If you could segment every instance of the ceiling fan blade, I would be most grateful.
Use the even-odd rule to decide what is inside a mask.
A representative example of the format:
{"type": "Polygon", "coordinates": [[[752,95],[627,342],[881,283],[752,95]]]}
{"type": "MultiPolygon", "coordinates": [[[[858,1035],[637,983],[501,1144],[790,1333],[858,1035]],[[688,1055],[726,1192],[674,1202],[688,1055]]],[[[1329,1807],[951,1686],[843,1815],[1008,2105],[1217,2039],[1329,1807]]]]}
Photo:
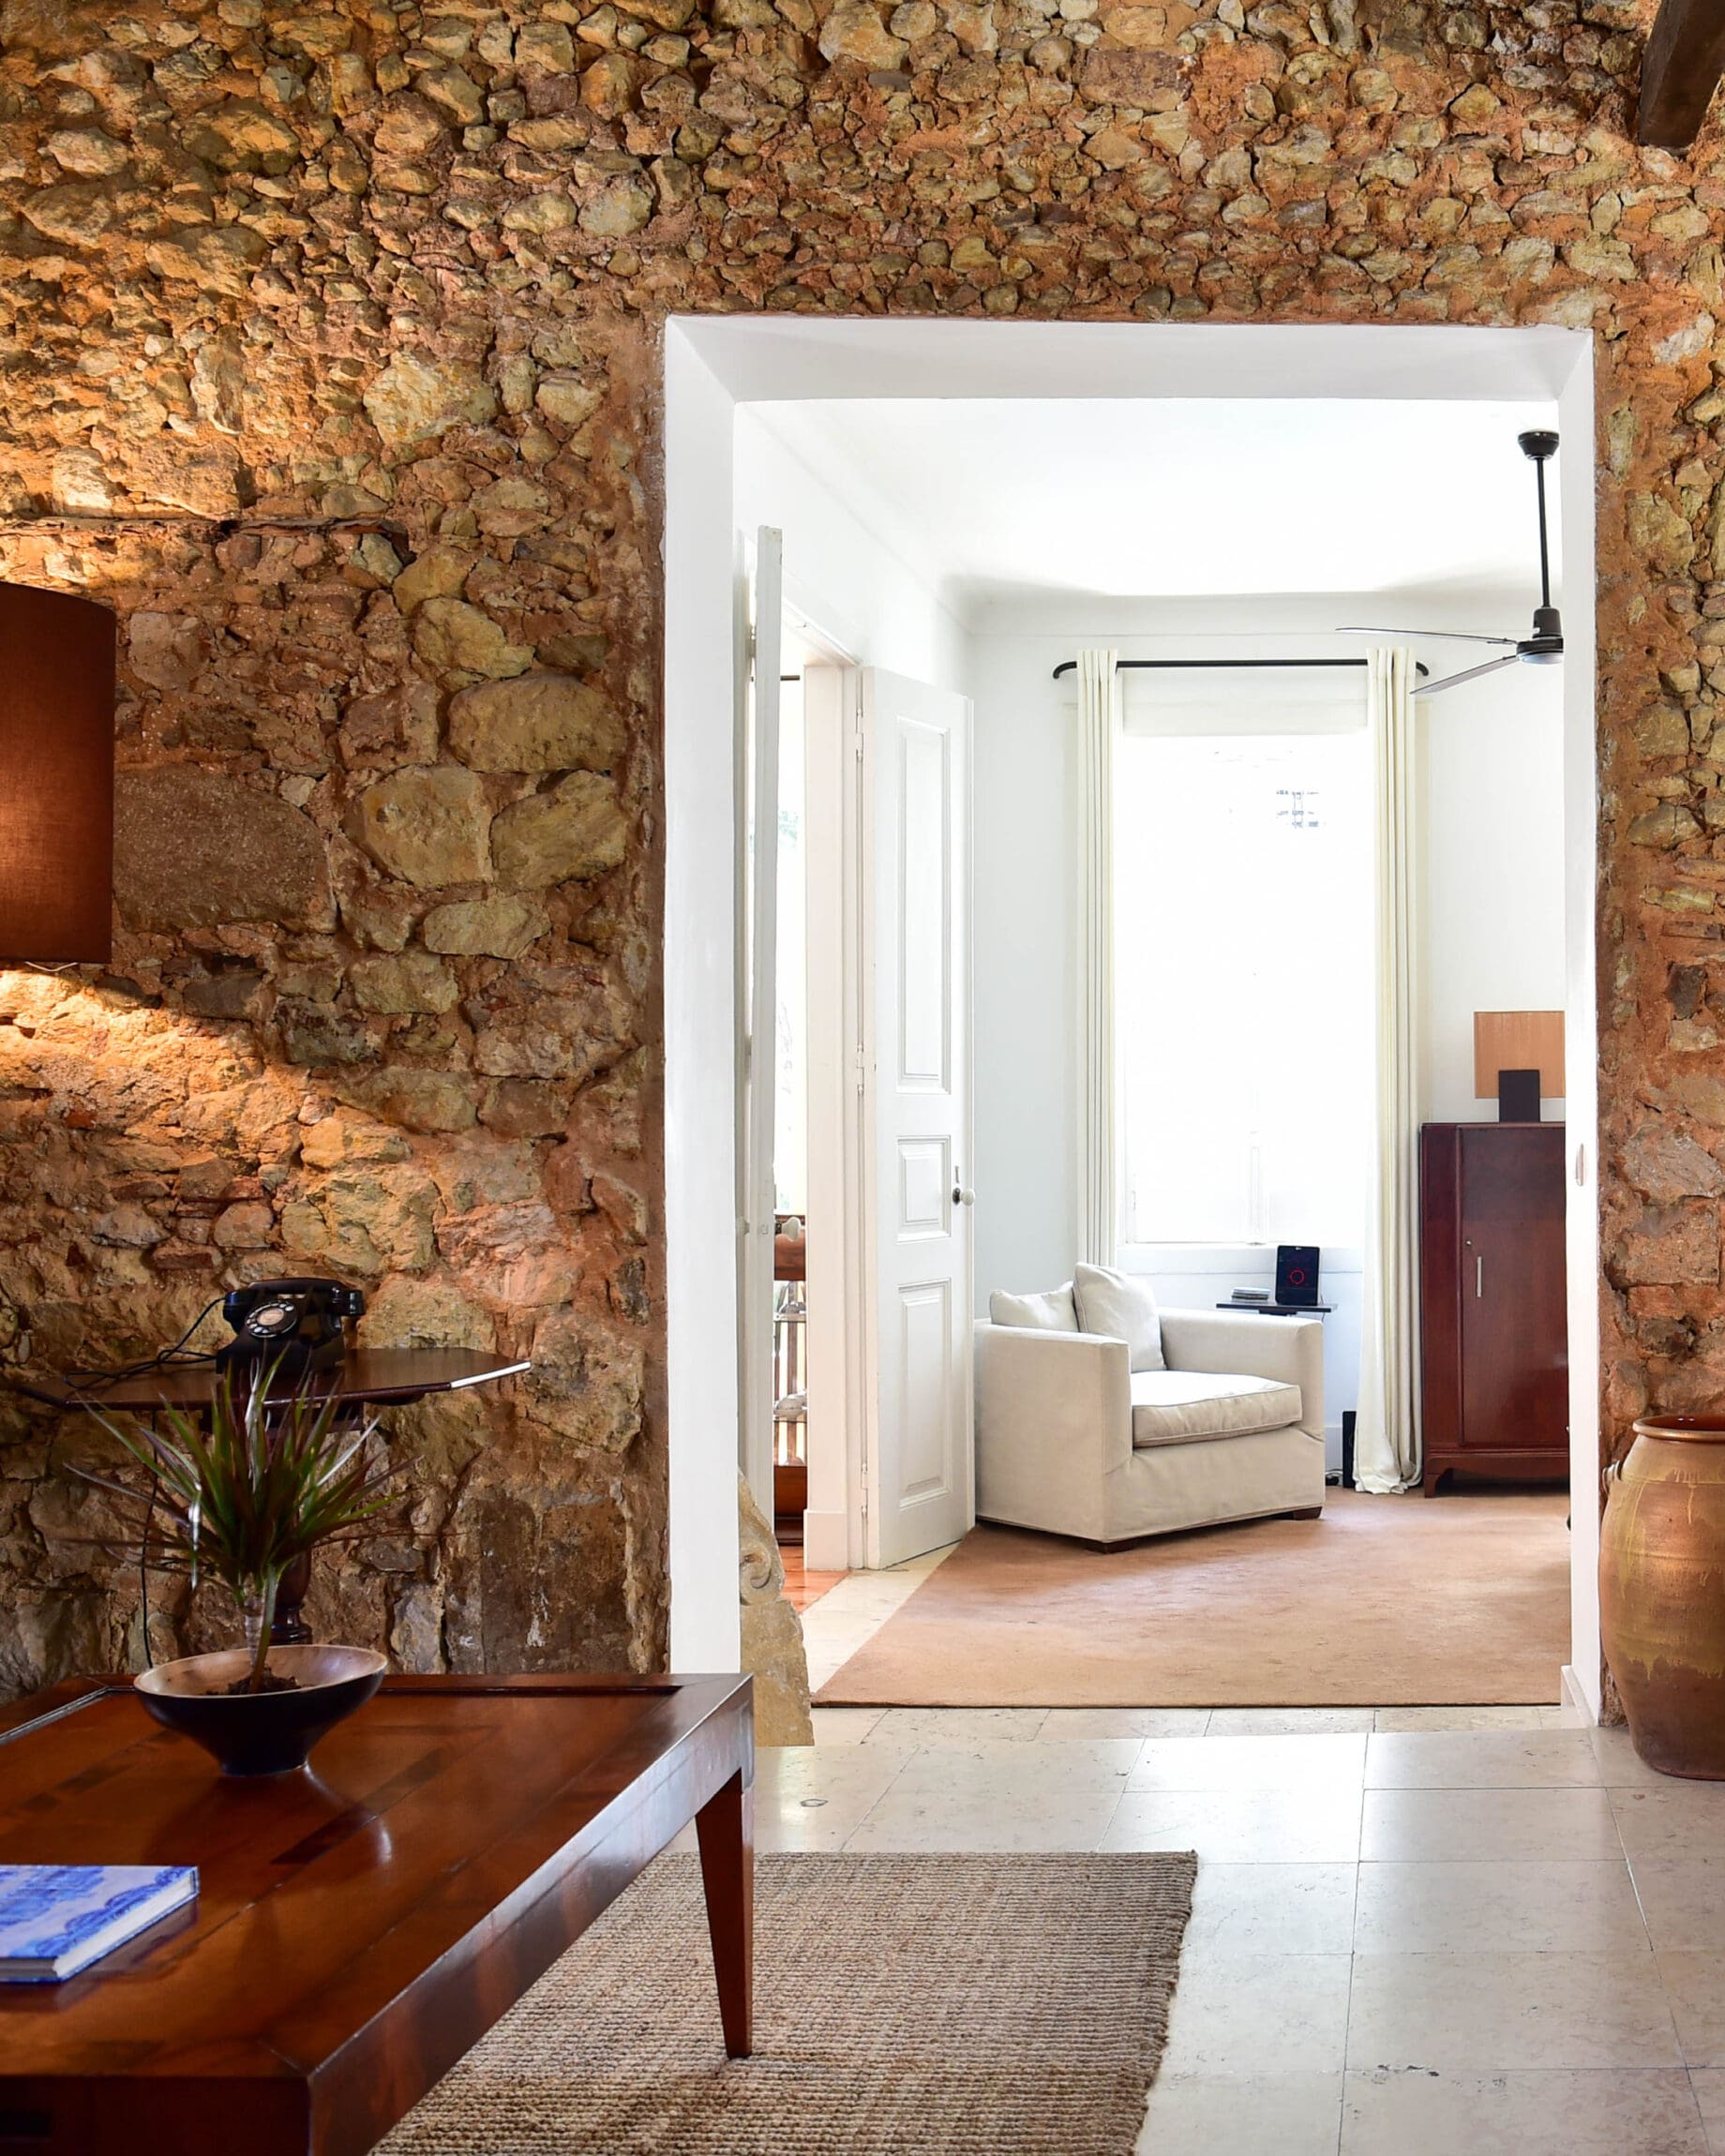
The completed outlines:
{"type": "Polygon", "coordinates": [[[1347,625],[1338,629],[1335,633],[1472,641],[1508,648],[1514,648],[1517,639],[1463,632],[1442,632],[1426,629],[1393,629],[1355,625],[1347,625]]]}
{"type": "Polygon", "coordinates": [[[1493,673],[1520,661],[1521,654],[1513,650],[1508,655],[1492,659],[1434,682],[1418,684],[1414,691],[1417,696],[1428,696],[1461,684],[1493,673]]]}

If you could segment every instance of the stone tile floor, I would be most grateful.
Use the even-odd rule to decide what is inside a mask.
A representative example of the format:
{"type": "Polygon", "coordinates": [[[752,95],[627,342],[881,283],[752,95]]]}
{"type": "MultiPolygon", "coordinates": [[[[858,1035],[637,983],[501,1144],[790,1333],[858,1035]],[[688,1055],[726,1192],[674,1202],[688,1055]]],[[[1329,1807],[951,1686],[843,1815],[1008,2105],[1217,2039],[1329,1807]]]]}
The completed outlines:
{"type": "Polygon", "coordinates": [[[763,1849],[879,1850],[1196,1849],[1201,1864],[1166,2055],[1139,2148],[1147,2156],[1725,2156],[1725,1787],[1663,1782],[1640,1765],[1622,1732],[1566,1726],[1558,1709],[1432,1710],[1426,1726],[1404,1728],[1405,1713],[1358,1711],[1366,1727],[1336,1729],[1332,1714],[818,1709],[816,1746],[760,1755],[757,1839],[763,1849]]]}
{"type": "MultiPolygon", "coordinates": [[[[1139,2146],[1142,2156],[1725,2156],[1725,1787],[1667,1781],[1642,1767],[1621,1731],[1585,1729],[1556,1707],[1372,1710],[818,1710],[815,1747],[761,1755],[757,1833],[765,1849],[1196,1849],[1201,1865],[1166,2054],[1139,2146]]],[[[815,1606],[810,1644],[818,1684],[926,1573],[928,1559],[894,1574],[852,1576],[815,1606]]]]}

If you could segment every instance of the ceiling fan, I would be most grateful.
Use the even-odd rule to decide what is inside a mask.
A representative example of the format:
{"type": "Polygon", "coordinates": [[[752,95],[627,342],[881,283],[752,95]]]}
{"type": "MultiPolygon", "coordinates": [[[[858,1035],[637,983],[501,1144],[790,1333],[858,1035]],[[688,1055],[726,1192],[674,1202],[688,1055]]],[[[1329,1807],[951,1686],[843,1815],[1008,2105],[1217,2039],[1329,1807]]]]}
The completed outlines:
{"type": "Polygon", "coordinates": [[[1535,465],[1538,512],[1541,600],[1534,611],[1532,635],[1522,639],[1453,632],[1393,630],[1350,626],[1337,633],[1394,636],[1440,637],[1504,647],[1504,654],[1420,687],[1415,693],[1427,696],[1483,677],[1517,662],[1547,666],[1560,661],[1565,651],[1560,612],[1551,602],[1544,466],[1558,448],[1558,434],[1541,429],[1523,432],[1517,437],[1521,449],[1535,465]]]}

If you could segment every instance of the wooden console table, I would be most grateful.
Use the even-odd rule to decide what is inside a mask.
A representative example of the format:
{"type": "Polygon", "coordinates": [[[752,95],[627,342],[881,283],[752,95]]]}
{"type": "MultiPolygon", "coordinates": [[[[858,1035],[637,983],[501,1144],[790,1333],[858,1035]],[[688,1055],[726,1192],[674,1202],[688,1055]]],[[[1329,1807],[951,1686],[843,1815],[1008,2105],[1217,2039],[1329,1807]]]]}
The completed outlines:
{"type": "MultiPolygon", "coordinates": [[[[340,1362],[296,1376],[278,1376],[269,1391],[271,1402],[285,1402],[303,1390],[356,1406],[411,1403],[429,1394],[453,1391],[526,1371],[531,1362],[478,1351],[451,1348],[352,1348],[340,1362]]],[[[193,1411],[209,1408],[221,1378],[212,1364],[197,1366],[171,1365],[123,1378],[93,1378],[78,1385],[51,1373],[33,1379],[14,1378],[13,1389],[48,1404],[68,1410],[93,1407],[122,1413],[150,1414],[166,1407],[193,1411]]]]}
{"type": "MultiPolygon", "coordinates": [[[[409,1404],[431,1394],[452,1392],[528,1371],[532,1363],[479,1351],[451,1348],[350,1349],[340,1362],[292,1376],[279,1374],[269,1389],[270,1404],[284,1404],[303,1391],[317,1399],[334,1399],[346,1408],[409,1404]]],[[[54,1375],[14,1381],[13,1390],[64,1410],[104,1410],[121,1414],[151,1415],[167,1407],[194,1415],[209,1409],[222,1378],[213,1363],[197,1366],[171,1365],[120,1378],[95,1378],[78,1385],[54,1375]]],[[[272,1644],[308,1643],[313,1636],[299,1613],[310,1582],[310,1558],[298,1560],[282,1577],[271,1635],[272,1644]]]]}
{"type": "Polygon", "coordinates": [[[0,1714],[0,1862],[197,1864],[199,1901],[63,1985],[0,1985],[0,2147],[40,2156],[185,2156],[232,2148],[251,2156],[364,2156],[693,1819],[698,1831],[725,2047],[733,2058],[751,2050],[753,1739],[749,1678],[398,1677],[322,1742],[309,1770],[255,1783],[222,1780],[202,1750],[153,1723],[124,1679],[79,1679],[0,1714]]]}

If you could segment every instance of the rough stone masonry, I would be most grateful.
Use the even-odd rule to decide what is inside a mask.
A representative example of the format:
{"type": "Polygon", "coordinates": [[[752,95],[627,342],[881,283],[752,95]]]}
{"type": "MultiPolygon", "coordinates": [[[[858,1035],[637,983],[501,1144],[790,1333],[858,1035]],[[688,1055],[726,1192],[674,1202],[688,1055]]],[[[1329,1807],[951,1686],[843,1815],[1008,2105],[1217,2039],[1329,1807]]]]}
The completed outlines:
{"type": "MultiPolygon", "coordinates": [[[[1716,126],[1683,157],[1632,145],[1634,93],[1651,0],[1418,6],[1413,0],[543,0],[537,5],[8,0],[0,13],[0,235],[6,401],[0,420],[0,575],[96,594],[121,613],[119,936],[111,972],[8,975],[0,1047],[0,1336],[13,1366],[114,1362],[174,1337],[225,1284],[303,1267],[335,1270],[373,1291],[368,1336],[531,1352],[536,1375],[516,1400],[472,1394],[395,1417],[415,1499],[397,1530],[320,1570],[310,1613],[324,1635],[386,1641],[409,1668],[661,1665],[666,1639],[659,1011],[659,329],[670,309],[1096,319],[1559,323],[1592,331],[1598,371],[1605,1399],[1610,1444],[1642,1404],[1712,1404],[1725,1387],[1725,156],[1716,126]]],[[[137,1653],[138,1592],[89,1542],[100,1514],[63,1469],[88,1432],[8,1408],[0,1443],[0,1683],[12,1689],[137,1653]]],[[[162,1590],[156,1652],[209,1639],[222,1617],[162,1590]]]]}

